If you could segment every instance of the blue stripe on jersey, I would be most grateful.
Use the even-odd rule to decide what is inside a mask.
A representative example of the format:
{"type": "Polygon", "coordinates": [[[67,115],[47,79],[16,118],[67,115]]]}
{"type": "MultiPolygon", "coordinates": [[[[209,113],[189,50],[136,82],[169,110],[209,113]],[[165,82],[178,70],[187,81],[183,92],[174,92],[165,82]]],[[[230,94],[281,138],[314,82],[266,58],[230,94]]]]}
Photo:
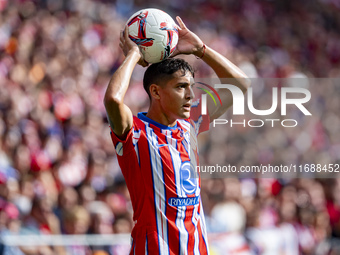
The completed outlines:
{"type": "MultiPolygon", "coordinates": [[[[195,228],[194,237],[195,235],[194,249],[194,253],[195,255],[200,254],[199,247],[198,226],[198,222],[200,219],[200,217],[197,210],[198,210],[198,208],[197,206],[194,210],[194,217],[192,217],[191,221],[193,224],[195,228]],[[196,217],[199,217],[199,219],[196,219],[196,217]]],[[[186,139],[182,141],[182,143],[185,149],[189,155],[190,159],[190,161],[195,161],[192,163],[197,164],[195,158],[190,157],[190,152],[189,154],[188,149],[189,149],[191,153],[190,139],[188,142],[186,139]]],[[[193,125],[189,122],[185,120],[183,121],[186,122],[182,124],[187,128],[190,128],[190,132],[192,132],[194,129],[196,134],[197,137],[198,132],[197,123],[194,122],[195,126],[191,126],[193,125]],[[185,126],[188,125],[190,126],[185,126]]],[[[197,196],[199,193],[200,188],[198,187],[197,191],[195,195],[197,196]]],[[[201,228],[202,234],[203,236],[204,234],[204,232],[201,228]]],[[[201,225],[205,225],[201,222],[201,225]]],[[[205,243],[205,239],[203,239],[205,243]]],[[[200,124],[199,122],[198,125],[200,124]]]]}
{"type": "MultiPolygon", "coordinates": [[[[151,167],[151,171],[153,172],[152,165],[151,152],[150,147],[149,136],[148,127],[149,129],[149,124],[147,123],[145,123],[145,127],[147,139],[148,144],[149,156],[150,163],[151,167]]],[[[156,222],[157,232],[158,234],[158,228],[157,215],[157,211],[156,198],[155,183],[153,173],[152,174],[153,190],[154,194],[155,206],[155,212],[156,222]]],[[[159,246],[159,253],[160,251],[160,245],[159,236],[157,233],[158,242],[159,246]]],[[[159,254],[161,254],[160,252],[159,254]]]]}
{"type": "Polygon", "coordinates": [[[208,248],[208,244],[205,238],[206,234],[206,227],[205,222],[203,209],[201,197],[200,198],[200,208],[202,213],[197,215],[199,215],[199,218],[201,222],[201,225],[200,223],[202,233],[203,241],[204,241],[207,253],[208,255],[209,253],[208,248]],[[201,218],[201,214],[203,215],[201,218]]]}
{"type": "Polygon", "coordinates": [[[195,228],[194,233],[194,255],[198,255],[200,254],[199,249],[199,240],[198,231],[197,227],[198,223],[197,215],[198,207],[195,207],[194,209],[193,216],[191,220],[195,228]]]}
{"type": "MultiPolygon", "coordinates": [[[[166,216],[165,218],[166,221],[165,224],[167,226],[166,233],[166,240],[164,240],[164,230],[163,228],[164,224],[162,214],[159,216],[161,217],[162,227],[162,241],[165,242],[168,247],[168,254],[170,253],[168,241],[168,220],[166,216]]],[[[164,200],[159,203],[165,202],[164,203],[164,215],[166,215],[166,210],[167,206],[166,201],[167,203],[166,194],[166,190],[164,176],[164,168],[162,163],[161,172],[162,174],[162,179],[164,190],[163,194],[164,196],[164,200]]],[[[158,156],[161,157],[160,154],[159,148],[157,145],[158,151],[158,156]]],[[[162,160],[160,160],[161,164],[162,162],[162,160]]],[[[157,143],[158,145],[158,140],[157,143]]]]}
{"type": "MultiPolygon", "coordinates": [[[[187,242],[185,241],[188,240],[188,233],[185,227],[184,221],[185,217],[185,211],[186,207],[177,207],[177,211],[175,224],[179,230],[179,255],[184,254],[186,254],[187,248],[188,247],[183,247],[183,242],[187,242]],[[186,235],[184,232],[185,230],[187,233],[186,235]]],[[[179,150],[178,152],[177,142],[176,145],[176,150],[173,146],[169,146],[171,158],[172,158],[174,171],[176,177],[175,182],[176,180],[176,191],[178,196],[182,197],[186,197],[186,195],[182,190],[180,182],[180,166],[182,161],[181,158],[179,150]]]]}
{"type": "MultiPolygon", "coordinates": [[[[168,247],[168,251],[170,255],[169,235],[169,225],[168,218],[166,217],[167,221],[167,235],[168,247]]],[[[165,194],[165,206],[167,209],[167,204],[166,191],[165,194]]],[[[169,144],[167,135],[166,138],[167,144],[169,144]]],[[[172,137],[172,131],[170,131],[170,137],[172,137]]],[[[164,189],[165,187],[165,180],[164,182],[164,189]]],[[[177,126],[177,121],[176,123],[176,128],[177,126]]],[[[166,211],[165,210],[165,215],[166,215],[166,211]]],[[[171,156],[170,152],[169,150],[169,153],[171,156]]],[[[177,141],[176,144],[177,146],[177,141]]],[[[163,175],[164,177],[164,172],[163,175]]],[[[174,174],[175,176],[175,173],[174,174]]],[[[177,187],[176,188],[177,190],[177,187]]]]}
{"type": "Polygon", "coordinates": [[[145,249],[145,254],[147,255],[148,253],[148,243],[147,234],[146,236],[145,249]]]}
{"type": "Polygon", "coordinates": [[[188,147],[187,149],[186,144],[185,145],[183,140],[182,142],[181,142],[185,150],[188,154],[189,155],[189,159],[190,159],[190,155],[188,151],[188,147]]]}
{"type": "Polygon", "coordinates": [[[134,240],[131,235],[131,245],[130,249],[129,254],[131,254],[134,248],[134,240]]]}
{"type": "Polygon", "coordinates": [[[140,167],[141,167],[140,160],[140,154],[138,144],[138,142],[135,147],[136,152],[138,160],[139,166],[140,167]]]}
{"type": "MultiPolygon", "coordinates": [[[[175,183],[177,183],[176,179],[178,178],[176,174],[174,162],[170,147],[169,145],[169,152],[171,159],[172,164],[174,171],[174,175],[175,183]]],[[[178,190],[178,185],[175,185],[176,189],[176,193],[177,195],[179,191],[178,190]]],[[[169,139],[168,135],[166,135],[166,139],[168,144],[169,144],[169,140],[167,139],[169,139]]],[[[178,152],[178,146],[176,141],[176,149],[178,152]]],[[[176,212],[175,224],[176,224],[177,218],[177,214],[176,212]]],[[[179,243],[180,241],[180,236],[181,236],[179,231],[179,243]]],[[[181,247],[179,244],[179,253],[177,254],[180,254],[180,247],[181,247]]],[[[172,137],[172,132],[170,132],[170,137],[172,137]]]]}
{"type": "Polygon", "coordinates": [[[202,225],[201,223],[201,228],[203,240],[205,244],[207,254],[209,254],[207,241],[205,239],[205,235],[203,233],[202,225]]]}
{"type": "MultiPolygon", "coordinates": [[[[160,211],[156,209],[156,217],[157,229],[159,244],[159,248],[160,254],[164,254],[164,249],[168,244],[168,236],[164,236],[164,231],[169,232],[164,228],[167,228],[167,218],[163,219],[163,215],[166,207],[166,200],[163,198],[167,195],[165,194],[164,177],[164,169],[161,158],[158,146],[158,141],[157,136],[154,132],[152,128],[150,128],[148,123],[147,132],[148,140],[152,146],[158,148],[152,150],[151,162],[152,174],[155,175],[153,179],[154,186],[157,190],[154,195],[155,195],[155,208],[159,203],[160,211]],[[160,181],[163,182],[163,190],[161,190],[161,185],[160,181]],[[161,233],[162,239],[160,243],[159,236],[161,233]],[[158,171],[158,167],[159,165],[162,171],[158,171]]],[[[169,253],[169,246],[167,251],[169,253]]]]}
{"type": "MultiPolygon", "coordinates": [[[[162,163],[162,172],[163,176],[162,177],[164,189],[164,214],[166,217],[167,205],[166,188],[164,176],[164,168],[162,163]]],[[[170,254],[169,239],[169,226],[168,219],[169,218],[165,217],[166,221],[166,227],[167,225],[166,233],[167,237],[166,238],[166,243],[168,247],[168,254],[170,254]]],[[[157,145],[159,157],[161,157],[160,151],[160,147],[157,139],[157,145]]]]}
{"type": "MultiPolygon", "coordinates": [[[[181,254],[181,233],[179,230],[179,253],[177,254],[181,254]]],[[[177,183],[178,179],[176,182],[176,179],[179,177],[176,175],[176,171],[174,171],[175,178],[175,183],[177,183]]],[[[179,212],[179,209],[177,209],[175,224],[176,224],[178,212],[179,212]]],[[[176,194],[179,194],[179,192],[177,188],[178,185],[176,185],[176,194]]],[[[174,162],[173,160],[171,151],[170,150],[171,159],[172,158],[173,165],[174,167],[174,162]]],[[[178,144],[176,141],[176,151],[178,151],[178,144]]],[[[179,182],[180,184],[180,181],[179,182]]]]}

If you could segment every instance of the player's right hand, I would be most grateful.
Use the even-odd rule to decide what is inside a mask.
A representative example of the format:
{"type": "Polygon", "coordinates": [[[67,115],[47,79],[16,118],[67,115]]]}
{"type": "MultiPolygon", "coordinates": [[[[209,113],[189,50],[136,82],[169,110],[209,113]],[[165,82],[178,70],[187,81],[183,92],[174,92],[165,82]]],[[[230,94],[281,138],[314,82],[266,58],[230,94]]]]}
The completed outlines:
{"type": "Polygon", "coordinates": [[[128,32],[128,27],[126,24],[124,31],[121,32],[120,37],[120,41],[119,45],[123,52],[126,57],[129,53],[130,52],[135,52],[139,54],[140,58],[138,62],[138,64],[144,67],[148,66],[148,63],[145,61],[141,52],[139,49],[138,45],[132,41],[129,37],[128,32]]]}
{"type": "Polygon", "coordinates": [[[178,15],[176,19],[179,25],[178,29],[179,37],[177,46],[175,50],[170,57],[173,57],[180,54],[193,54],[198,57],[202,57],[202,51],[204,43],[202,41],[197,35],[188,29],[182,20],[178,15]]]}

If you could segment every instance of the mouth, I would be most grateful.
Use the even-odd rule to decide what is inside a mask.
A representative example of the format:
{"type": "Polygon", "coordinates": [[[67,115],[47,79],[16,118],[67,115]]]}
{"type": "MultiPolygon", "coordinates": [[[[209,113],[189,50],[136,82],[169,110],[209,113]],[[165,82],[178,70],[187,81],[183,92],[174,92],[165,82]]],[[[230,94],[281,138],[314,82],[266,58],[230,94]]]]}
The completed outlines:
{"type": "Polygon", "coordinates": [[[191,108],[191,104],[189,103],[185,104],[184,103],[183,107],[185,110],[190,111],[191,108]]]}

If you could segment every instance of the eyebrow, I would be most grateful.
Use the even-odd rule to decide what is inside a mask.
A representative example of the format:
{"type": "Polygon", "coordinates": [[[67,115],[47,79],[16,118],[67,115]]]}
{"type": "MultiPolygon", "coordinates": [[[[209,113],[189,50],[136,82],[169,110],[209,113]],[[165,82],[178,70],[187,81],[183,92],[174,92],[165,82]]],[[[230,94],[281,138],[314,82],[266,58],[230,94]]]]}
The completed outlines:
{"type": "Polygon", "coordinates": [[[180,82],[175,85],[187,85],[192,86],[190,85],[195,85],[195,83],[184,82],[180,82]]]}

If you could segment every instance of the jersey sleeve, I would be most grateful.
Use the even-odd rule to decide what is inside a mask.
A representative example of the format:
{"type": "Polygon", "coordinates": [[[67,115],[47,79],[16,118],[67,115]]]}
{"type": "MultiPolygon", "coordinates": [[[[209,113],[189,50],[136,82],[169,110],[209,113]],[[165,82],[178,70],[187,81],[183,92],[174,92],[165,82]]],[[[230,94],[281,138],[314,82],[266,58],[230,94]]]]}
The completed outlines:
{"type": "Polygon", "coordinates": [[[202,115],[201,112],[201,101],[202,100],[198,99],[197,100],[193,102],[190,114],[190,121],[193,126],[195,129],[197,135],[205,131],[209,130],[210,118],[208,114],[202,115]]]}
{"type": "Polygon", "coordinates": [[[137,125],[135,121],[135,117],[133,117],[133,125],[131,129],[128,132],[125,138],[126,139],[120,139],[113,131],[111,127],[110,128],[110,133],[117,155],[120,156],[127,155],[134,151],[134,147],[138,141],[139,137],[140,136],[133,135],[137,133],[138,133],[138,129],[137,125]]]}

